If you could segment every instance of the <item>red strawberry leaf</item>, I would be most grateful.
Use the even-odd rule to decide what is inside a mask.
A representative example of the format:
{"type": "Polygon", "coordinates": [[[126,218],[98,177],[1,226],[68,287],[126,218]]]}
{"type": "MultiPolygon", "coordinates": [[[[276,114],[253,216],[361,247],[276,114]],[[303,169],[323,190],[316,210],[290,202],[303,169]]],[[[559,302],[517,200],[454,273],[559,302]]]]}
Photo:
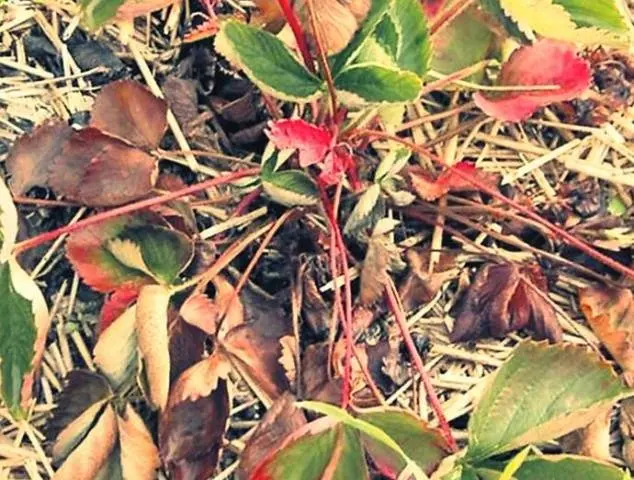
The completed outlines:
{"type": "Polygon", "coordinates": [[[487,114],[500,120],[515,122],[525,119],[538,109],[549,104],[573,99],[579,96],[590,86],[591,72],[588,62],[580,58],[574,45],[564,42],[547,39],[542,39],[534,44],[518,48],[502,67],[497,84],[503,86],[542,86],[555,85],[560,88],[553,90],[529,91],[522,92],[509,91],[494,95],[479,92],[474,95],[475,103],[487,114]]]}
{"type": "Polygon", "coordinates": [[[123,80],[107,84],[96,97],[91,117],[90,126],[98,129],[105,133],[124,140],[138,147],[152,149],[157,148],[167,128],[167,102],[155,96],[144,86],[138,82],[129,80],[123,80]]]}
{"type": "Polygon", "coordinates": [[[333,136],[331,132],[323,127],[317,126],[300,119],[293,119],[289,120],[282,120],[270,123],[269,128],[266,132],[272,143],[279,149],[295,149],[299,151],[299,163],[302,168],[318,163],[323,160],[326,154],[332,146],[333,136]]]}
{"type": "Polygon", "coordinates": [[[86,228],[70,235],[66,245],[67,256],[83,280],[94,289],[104,293],[123,288],[137,288],[143,285],[158,282],[168,284],[190,263],[193,253],[193,246],[190,240],[182,233],[153,224],[157,221],[152,217],[138,215],[118,217],[86,228]]]}
{"type": "Polygon", "coordinates": [[[349,152],[345,146],[338,146],[328,153],[324,161],[322,171],[319,176],[320,181],[325,185],[329,186],[338,184],[346,173],[354,170],[355,166],[355,162],[353,157],[349,152]]]}
{"type": "Polygon", "coordinates": [[[458,173],[460,172],[492,186],[495,185],[495,176],[477,169],[473,164],[466,162],[461,162],[450,167],[442,173],[435,179],[426,171],[422,167],[416,166],[408,168],[410,182],[416,194],[422,199],[426,201],[433,201],[450,192],[463,192],[476,191],[478,188],[458,173]]]}
{"type": "Polygon", "coordinates": [[[433,18],[440,11],[444,4],[445,0],[422,0],[424,11],[428,18],[433,18]]]}
{"type": "Polygon", "coordinates": [[[104,331],[121,315],[126,311],[131,304],[135,301],[138,296],[138,287],[123,287],[116,290],[106,298],[102,307],[98,328],[98,334],[100,334],[104,331]]]}

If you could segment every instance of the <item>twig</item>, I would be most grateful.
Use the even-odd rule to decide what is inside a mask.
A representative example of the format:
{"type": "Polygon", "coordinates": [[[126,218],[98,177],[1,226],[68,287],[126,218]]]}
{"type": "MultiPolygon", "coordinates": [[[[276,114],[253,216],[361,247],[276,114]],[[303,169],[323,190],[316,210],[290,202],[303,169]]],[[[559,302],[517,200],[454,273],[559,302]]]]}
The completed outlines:
{"type": "Polygon", "coordinates": [[[335,116],[337,112],[338,106],[335,86],[331,71],[329,66],[327,57],[323,45],[323,39],[317,24],[317,21],[314,10],[314,0],[308,0],[307,3],[311,26],[315,37],[315,42],[318,55],[317,57],[320,67],[321,74],[325,77],[331,103],[332,115],[335,116]]]}
{"type": "MultiPolygon", "coordinates": [[[[566,243],[579,249],[584,253],[614,270],[628,277],[634,279],[634,271],[626,266],[601,253],[585,242],[579,239],[537,214],[533,212],[528,208],[503,195],[498,191],[472,176],[458,169],[452,171],[458,176],[472,184],[479,190],[509,206],[544,227],[557,237],[563,239],[566,243]]],[[[363,129],[354,132],[353,135],[358,136],[365,135],[388,139],[402,144],[408,147],[414,151],[441,164],[444,163],[439,157],[425,148],[415,144],[400,137],[385,132],[363,129]]]]}
{"type": "Polygon", "coordinates": [[[52,240],[63,234],[70,233],[107,220],[113,218],[148,208],[157,205],[163,204],[176,199],[202,191],[209,188],[232,182],[241,178],[259,174],[259,168],[245,169],[239,170],[230,174],[205,181],[167,194],[152,198],[143,200],[99,213],[82,221],[53,230],[16,244],[14,250],[15,254],[25,251],[52,240]]]}
{"type": "Polygon", "coordinates": [[[315,69],[312,57],[301,25],[291,5],[289,0],[277,0],[283,12],[287,22],[291,29],[295,38],[297,45],[304,61],[304,64],[311,73],[315,73],[315,69]]]}
{"type": "Polygon", "coordinates": [[[458,448],[437,396],[428,373],[425,368],[422,360],[409,331],[404,313],[397,296],[396,287],[390,278],[386,286],[386,295],[389,306],[401,331],[402,336],[409,353],[419,373],[427,395],[429,403],[438,421],[441,430],[449,448],[453,452],[457,452],[458,448]]]}

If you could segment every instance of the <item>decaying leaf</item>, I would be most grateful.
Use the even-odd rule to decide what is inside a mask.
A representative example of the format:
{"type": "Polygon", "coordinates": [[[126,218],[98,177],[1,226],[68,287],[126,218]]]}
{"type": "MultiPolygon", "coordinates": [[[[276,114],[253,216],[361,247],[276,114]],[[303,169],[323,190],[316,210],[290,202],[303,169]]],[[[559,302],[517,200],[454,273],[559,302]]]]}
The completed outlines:
{"type": "Polygon", "coordinates": [[[286,371],[280,360],[283,355],[281,340],[290,331],[282,332],[271,330],[268,325],[245,324],[231,330],[222,343],[222,347],[233,365],[266,405],[270,405],[276,399],[289,389],[289,381],[286,375],[286,371]]]}
{"type": "Polygon", "coordinates": [[[549,104],[573,99],[581,94],[590,86],[591,74],[588,62],[579,57],[576,48],[573,44],[551,40],[543,39],[529,46],[523,46],[514,52],[502,68],[497,81],[499,85],[510,86],[540,86],[556,85],[558,89],[521,92],[504,92],[498,95],[485,95],[479,92],[474,95],[474,101],[485,113],[500,120],[515,122],[520,121],[528,117],[538,109],[549,104]]]}
{"type": "Polygon", "coordinates": [[[101,469],[107,462],[116,444],[118,437],[117,419],[113,407],[108,403],[96,422],[79,444],[66,459],[55,475],[55,480],[74,480],[80,478],[85,479],[94,478],[101,469]]]}
{"type": "Polygon", "coordinates": [[[5,262],[10,258],[17,239],[18,231],[18,215],[17,210],[10,192],[3,180],[0,180],[0,262],[5,262]]]}
{"type": "Polygon", "coordinates": [[[72,128],[62,121],[49,121],[34,128],[32,132],[19,138],[14,144],[6,160],[6,164],[8,171],[11,176],[10,185],[13,192],[19,195],[24,195],[32,186],[42,186],[48,184],[49,166],[54,158],[61,153],[62,148],[68,138],[73,132],[72,128]]]}
{"type": "Polygon", "coordinates": [[[553,342],[560,341],[563,333],[552,307],[535,289],[540,289],[545,296],[547,292],[547,283],[539,267],[535,265],[520,267],[514,264],[485,264],[478,272],[466,295],[464,302],[457,315],[451,338],[453,342],[458,342],[491,336],[500,337],[512,331],[527,328],[533,331],[537,338],[546,338],[553,342]]]}
{"type": "Polygon", "coordinates": [[[631,290],[605,287],[592,287],[579,291],[579,300],[581,308],[590,326],[624,371],[624,377],[628,384],[634,384],[634,298],[631,290]]]}
{"type": "MultiPolygon", "coordinates": [[[[315,19],[318,33],[324,49],[328,55],[334,55],[346,47],[370,10],[372,0],[321,0],[313,3],[315,19]]],[[[299,0],[296,8],[302,21],[307,27],[311,25],[306,0],[299,0]]],[[[306,28],[310,33],[309,37],[315,45],[312,28],[306,28]]]]}
{"type": "Polygon", "coordinates": [[[611,431],[610,419],[612,411],[612,405],[608,405],[603,411],[598,412],[596,418],[591,421],[588,425],[578,430],[572,432],[566,435],[559,440],[563,450],[568,453],[578,454],[609,462],[612,458],[610,452],[610,429],[611,431]]]}
{"type": "Polygon", "coordinates": [[[122,141],[107,135],[95,128],[85,128],[70,135],[58,154],[52,158],[49,166],[48,183],[56,193],[91,206],[114,206],[136,200],[151,193],[158,173],[157,163],[149,154],[122,141]]]}
{"type": "Polygon", "coordinates": [[[51,187],[57,194],[90,206],[114,206],[136,200],[151,193],[158,172],[156,160],[140,148],[156,148],[166,129],[166,105],[164,101],[155,97],[139,83],[127,80],[110,84],[98,95],[90,127],[75,131],[64,122],[51,120],[35,128],[32,133],[18,139],[9,154],[7,162],[12,188],[17,194],[23,194],[35,185],[51,187]]]}
{"type": "MultiPolygon", "coordinates": [[[[155,96],[144,86],[138,82],[129,80],[121,80],[107,84],[96,97],[91,116],[90,126],[98,129],[107,134],[124,140],[135,146],[150,149],[157,148],[167,128],[167,105],[165,101],[155,96]]],[[[125,6],[149,2],[128,1],[125,6]]]]}
{"type": "Polygon", "coordinates": [[[342,399],[341,386],[341,378],[331,378],[329,371],[329,367],[328,342],[309,345],[305,348],[302,360],[302,391],[307,399],[320,401],[326,403],[337,404],[342,399]]]}
{"type": "Polygon", "coordinates": [[[128,403],[124,411],[123,416],[117,416],[117,421],[120,445],[120,457],[122,474],[124,479],[147,480],[153,480],[156,476],[156,470],[161,466],[158,449],[155,445],[151,435],[142,419],[128,403]]]}
{"type": "Polygon", "coordinates": [[[360,300],[363,305],[373,305],[382,295],[390,272],[395,270],[397,271],[403,268],[404,264],[400,256],[400,251],[390,238],[382,229],[383,220],[378,222],[374,232],[369,240],[365,259],[361,271],[360,294],[360,300]]]}
{"type": "Polygon", "coordinates": [[[101,310],[97,333],[99,335],[104,331],[131,305],[132,305],[138,296],[138,288],[134,287],[124,287],[116,290],[106,297],[101,310]]]}
{"type": "Polygon", "coordinates": [[[117,217],[85,228],[70,235],[66,245],[67,256],[85,283],[96,290],[106,293],[114,290],[127,289],[137,289],[145,284],[158,282],[166,284],[172,283],[181,271],[191,262],[194,251],[193,243],[185,234],[156,224],[161,222],[161,218],[152,213],[117,217]]]}
{"type": "Polygon", "coordinates": [[[182,373],[172,388],[170,394],[170,402],[174,405],[186,401],[194,402],[201,398],[206,397],[216,390],[221,380],[227,380],[231,366],[228,360],[222,354],[215,353],[193,365],[182,373]]]}
{"type": "Polygon", "coordinates": [[[623,458],[629,468],[634,468],[634,398],[627,398],[621,403],[621,407],[619,423],[619,428],[623,438],[623,443],[622,452],[623,458]]]}
{"type": "Polygon", "coordinates": [[[295,406],[295,397],[287,392],[273,403],[259,423],[247,442],[240,456],[240,462],[236,475],[239,480],[247,480],[261,461],[274,451],[278,449],[288,436],[303,426],[307,423],[304,413],[295,406]]]}
{"type": "Polygon", "coordinates": [[[161,457],[172,478],[181,479],[203,480],[212,476],[218,463],[224,435],[227,427],[231,403],[228,392],[227,382],[219,378],[216,387],[210,395],[200,398],[193,402],[189,400],[181,401],[175,396],[171,396],[167,408],[161,413],[159,427],[159,444],[161,457]]]}
{"type": "Polygon", "coordinates": [[[153,405],[163,410],[167,404],[169,391],[170,377],[170,364],[168,330],[168,309],[171,293],[167,287],[156,285],[149,285],[141,288],[136,307],[136,327],[139,350],[142,357],[150,388],[150,400],[153,405]]]}
{"type": "Polygon", "coordinates": [[[53,413],[53,417],[48,422],[46,431],[48,437],[55,440],[52,450],[53,461],[57,464],[62,462],[77,446],[83,439],[88,431],[94,424],[97,416],[101,414],[112,394],[111,390],[105,378],[90,371],[78,370],[73,370],[68,375],[66,384],[58,400],[57,406],[53,413]]]}
{"type": "Polygon", "coordinates": [[[137,350],[138,344],[136,325],[137,305],[132,305],[123,312],[100,336],[93,349],[94,362],[101,372],[109,381],[113,389],[117,390],[128,382],[135,378],[138,364],[137,350]]]}
{"type": "Polygon", "coordinates": [[[405,311],[408,311],[432,300],[443,284],[457,277],[461,269],[456,264],[456,255],[445,252],[441,253],[440,257],[432,272],[429,271],[429,258],[431,254],[430,250],[409,249],[405,254],[407,262],[410,268],[408,275],[399,288],[399,292],[405,311]]]}
{"type": "Polygon", "coordinates": [[[471,176],[477,181],[488,185],[494,188],[497,182],[496,176],[478,169],[473,164],[466,162],[461,162],[450,167],[434,179],[421,166],[413,166],[408,168],[409,179],[414,192],[422,199],[426,201],[433,201],[450,192],[466,192],[477,191],[478,187],[473,183],[468,181],[463,175],[471,176]]]}

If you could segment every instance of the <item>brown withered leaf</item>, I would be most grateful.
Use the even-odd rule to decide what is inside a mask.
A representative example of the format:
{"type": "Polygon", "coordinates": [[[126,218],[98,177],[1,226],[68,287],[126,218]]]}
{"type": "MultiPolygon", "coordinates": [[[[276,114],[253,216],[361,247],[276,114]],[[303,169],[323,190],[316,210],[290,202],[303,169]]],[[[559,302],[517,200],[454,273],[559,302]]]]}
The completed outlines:
{"type": "MultiPolygon", "coordinates": [[[[371,0],[323,0],[314,3],[314,13],[318,31],[326,51],[330,55],[336,54],[346,47],[367,15],[371,5],[371,0]]],[[[308,13],[305,0],[298,2],[298,13],[305,25],[310,25],[308,13]]],[[[314,39],[309,36],[309,40],[314,44],[314,39]]]]}
{"type": "Polygon", "coordinates": [[[174,404],[180,403],[186,401],[194,402],[203,397],[209,396],[218,386],[218,382],[222,380],[226,380],[231,369],[229,361],[221,354],[215,351],[212,355],[198,362],[183,372],[173,386],[170,393],[170,401],[174,404]]]}
{"type": "Polygon", "coordinates": [[[174,315],[168,311],[170,370],[170,384],[173,385],[183,372],[196,363],[201,359],[205,351],[205,342],[208,336],[205,332],[183,320],[179,315],[174,315]]]}
{"type": "Polygon", "coordinates": [[[169,106],[186,136],[189,136],[193,129],[193,123],[199,116],[198,109],[197,88],[194,80],[180,78],[173,75],[168,75],[162,85],[162,91],[169,106]]]}
{"type": "Polygon", "coordinates": [[[6,167],[11,177],[10,182],[11,189],[15,194],[24,195],[31,187],[48,185],[48,175],[50,163],[61,151],[63,145],[73,131],[64,121],[50,121],[34,128],[32,132],[19,138],[14,144],[6,160],[6,167]]]}
{"type": "Polygon", "coordinates": [[[103,376],[93,372],[85,370],[72,370],[67,376],[65,386],[58,399],[56,408],[53,413],[53,417],[48,420],[46,427],[47,438],[54,439],[67,427],[83,413],[92,406],[110,397],[112,393],[108,382],[103,376]]]}
{"type": "Polygon", "coordinates": [[[161,457],[170,474],[170,478],[177,480],[204,480],[212,476],[218,463],[224,435],[227,427],[231,404],[227,384],[224,379],[218,377],[216,387],[208,396],[202,397],[195,401],[179,401],[181,395],[171,395],[166,409],[162,412],[159,422],[159,445],[161,457]]]}
{"type": "Polygon", "coordinates": [[[120,445],[120,455],[121,469],[123,478],[139,480],[153,480],[156,476],[156,471],[161,465],[158,450],[154,443],[153,439],[144,422],[132,407],[128,404],[125,409],[123,417],[117,415],[117,420],[120,445]]]}
{"type": "Polygon", "coordinates": [[[66,459],[55,475],[55,479],[64,480],[87,479],[94,478],[101,469],[107,462],[116,444],[118,437],[118,429],[116,415],[112,406],[108,404],[92,427],[78,445],[66,459]]]}
{"type": "Polygon", "coordinates": [[[287,392],[273,403],[259,423],[247,442],[240,456],[240,462],[236,474],[237,480],[247,480],[261,462],[273,451],[279,448],[283,442],[289,435],[303,426],[307,423],[304,413],[295,406],[295,397],[287,392]]]}
{"type": "Polygon", "coordinates": [[[598,460],[607,461],[611,461],[610,446],[610,419],[612,411],[612,404],[602,411],[598,413],[595,419],[585,427],[572,432],[559,439],[562,449],[567,453],[575,454],[592,457],[598,460]]]}
{"type": "Polygon", "coordinates": [[[245,324],[232,329],[221,343],[222,349],[230,359],[232,364],[262,401],[265,405],[270,406],[272,402],[290,388],[285,368],[280,361],[283,357],[281,340],[285,335],[280,335],[279,332],[269,331],[266,325],[250,324],[245,324]]]}
{"type": "Polygon", "coordinates": [[[434,201],[450,192],[466,192],[477,191],[478,189],[475,185],[464,178],[463,175],[473,178],[482,183],[486,184],[492,188],[496,188],[497,180],[498,179],[496,175],[477,169],[473,164],[466,162],[459,162],[441,173],[437,178],[433,178],[430,173],[419,166],[412,166],[407,169],[409,180],[414,191],[420,198],[426,201],[434,201]]]}
{"type": "Polygon", "coordinates": [[[328,362],[328,342],[309,345],[305,350],[302,359],[302,391],[305,399],[314,400],[335,404],[340,402],[342,393],[341,392],[342,383],[340,378],[330,378],[328,362]]]}
{"type": "Polygon", "coordinates": [[[315,333],[319,335],[327,331],[329,326],[332,314],[330,308],[322,296],[310,269],[307,269],[302,278],[302,318],[315,333]]]}
{"type": "Polygon", "coordinates": [[[90,126],[98,129],[110,135],[124,140],[135,146],[150,149],[157,148],[167,128],[167,102],[155,96],[144,86],[138,82],[130,80],[121,80],[107,84],[96,97],[91,116],[90,126]]]}
{"type": "Polygon", "coordinates": [[[536,338],[546,338],[554,342],[560,341],[563,334],[553,307],[532,288],[524,278],[529,278],[534,286],[547,293],[547,285],[541,269],[535,265],[520,267],[514,264],[504,264],[487,264],[481,267],[469,289],[457,315],[453,331],[450,336],[452,342],[459,342],[492,336],[501,337],[510,332],[525,328],[532,330],[536,338]]]}
{"type": "Polygon", "coordinates": [[[406,252],[406,259],[410,269],[408,275],[400,286],[399,292],[405,311],[408,311],[432,300],[443,284],[457,277],[460,270],[456,265],[456,254],[445,252],[441,253],[439,261],[434,267],[433,272],[429,273],[429,265],[430,251],[421,249],[411,249],[406,252]]]}
{"type": "Polygon", "coordinates": [[[220,315],[219,309],[216,305],[206,294],[196,293],[187,298],[180,309],[180,314],[183,320],[189,324],[198,328],[209,335],[215,335],[220,315]]]}
{"type": "Polygon", "coordinates": [[[49,184],[56,194],[81,202],[89,206],[115,206],[139,199],[151,193],[157,174],[157,163],[150,155],[121,141],[109,136],[94,128],[88,128],[72,133],[63,145],[59,154],[53,158],[49,167],[49,184]]]}
{"type": "Polygon", "coordinates": [[[631,290],[605,287],[594,287],[583,289],[579,293],[579,301],[581,309],[592,329],[624,371],[624,377],[628,384],[634,384],[634,298],[631,290]]]}
{"type": "Polygon", "coordinates": [[[373,304],[381,298],[385,289],[385,285],[389,278],[389,272],[396,269],[400,269],[405,266],[400,256],[399,249],[388,236],[382,233],[378,223],[374,232],[370,238],[368,243],[368,247],[361,271],[360,277],[360,291],[359,298],[362,305],[368,306],[373,304]]]}
{"type": "Polygon", "coordinates": [[[168,400],[170,377],[169,337],[168,336],[168,309],[171,293],[167,287],[160,285],[149,285],[141,288],[136,307],[136,328],[138,340],[139,351],[142,357],[150,388],[150,401],[152,405],[163,410],[168,400]]]}

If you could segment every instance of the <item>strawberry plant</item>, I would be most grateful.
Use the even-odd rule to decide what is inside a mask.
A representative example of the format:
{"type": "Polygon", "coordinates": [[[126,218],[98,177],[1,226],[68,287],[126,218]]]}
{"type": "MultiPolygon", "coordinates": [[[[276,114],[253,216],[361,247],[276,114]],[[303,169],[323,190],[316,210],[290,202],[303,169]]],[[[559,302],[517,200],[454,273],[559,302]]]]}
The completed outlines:
{"type": "MultiPolygon", "coordinates": [[[[438,393],[405,313],[439,294],[440,286],[469,273],[452,255],[443,256],[442,231],[456,232],[455,220],[473,229],[474,222],[446,208],[449,197],[458,195],[464,208],[513,218],[631,280],[634,271],[539,211],[529,198],[514,198],[502,189],[499,174],[483,170],[473,155],[409,139],[399,133],[417,126],[403,121],[413,108],[446,103],[453,109],[466,97],[473,140],[490,120],[521,138],[525,121],[545,107],[564,105],[586,94],[595,80],[584,44],[620,48],[631,45],[632,26],[617,0],[479,0],[319,0],[255,2],[259,12],[249,22],[241,12],[210,0],[197,5],[207,12],[204,27],[211,37],[224,75],[250,83],[266,104],[265,146],[246,161],[252,166],[218,170],[192,162],[197,175],[210,172],[215,177],[188,185],[158,164],[173,153],[162,149],[168,126],[178,142],[181,136],[174,106],[133,80],[112,81],[95,96],[88,125],[73,128],[63,119],[50,119],[15,140],[5,162],[10,182],[0,182],[0,394],[12,418],[28,419],[55,310],[25,267],[24,254],[52,240],[63,239],[66,259],[77,278],[104,297],[89,358],[95,370],[72,370],[47,430],[52,461],[59,478],[154,478],[161,467],[173,478],[208,478],[217,471],[234,409],[231,398],[238,378],[268,411],[244,444],[231,445],[239,453],[238,478],[275,479],[388,477],[426,479],[630,478],[621,468],[594,458],[549,452],[543,445],[589,425],[597,415],[633,394],[606,362],[583,347],[562,343],[571,326],[563,324],[548,295],[550,286],[542,267],[531,258],[498,255],[479,238],[458,231],[454,237],[486,259],[470,282],[459,281],[464,294],[454,322],[442,323],[444,339],[454,343],[515,335],[520,330],[552,343],[524,340],[481,386],[467,422],[467,438],[457,440],[438,393]],[[91,216],[29,238],[19,234],[18,202],[34,187],[44,187],[72,207],[95,209],[91,216]],[[275,241],[292,252],[287,304],[251,282],[275,241]],[[385,376],[395,384],[402,374],[423,384],[420,395],[431,412],[427,421],[406,409],[387,407],[385,376]],[[426,255],[403,246],[401,229],[418,230],[422,221],[434,227],[426,255]],[[222,216],[212,205],[222,194],[238,201],[232,213],[222,216]],[[223,220],[203,229],[199,211],[206,209],[223,220]],[[368,326],[383,321],[381,341],[371,344],[368,326]],[[264,219],[248,211],[255,203],[266,209],[264,219]],[[312,268],[328,275],[328,281],[316,281],[312,268]],[[153,416],[156,433],[145,421],[153,416]]],[[[630,296],[620,290],[583,292],[581,307],[590,325],[630,379],[630,296]]],[[[76,13],[83,26],[95,30],[113,21],[133,27],[135,18],[179,1],[82,0],[76,13]]],[[[527,174],[554,159],[547,154],[525,165],[527,174]]],[[[558,257],[533,248],[538,259],[558,257]]],[[[511,234],[510,245],[524,245],[511,234]]]]}

